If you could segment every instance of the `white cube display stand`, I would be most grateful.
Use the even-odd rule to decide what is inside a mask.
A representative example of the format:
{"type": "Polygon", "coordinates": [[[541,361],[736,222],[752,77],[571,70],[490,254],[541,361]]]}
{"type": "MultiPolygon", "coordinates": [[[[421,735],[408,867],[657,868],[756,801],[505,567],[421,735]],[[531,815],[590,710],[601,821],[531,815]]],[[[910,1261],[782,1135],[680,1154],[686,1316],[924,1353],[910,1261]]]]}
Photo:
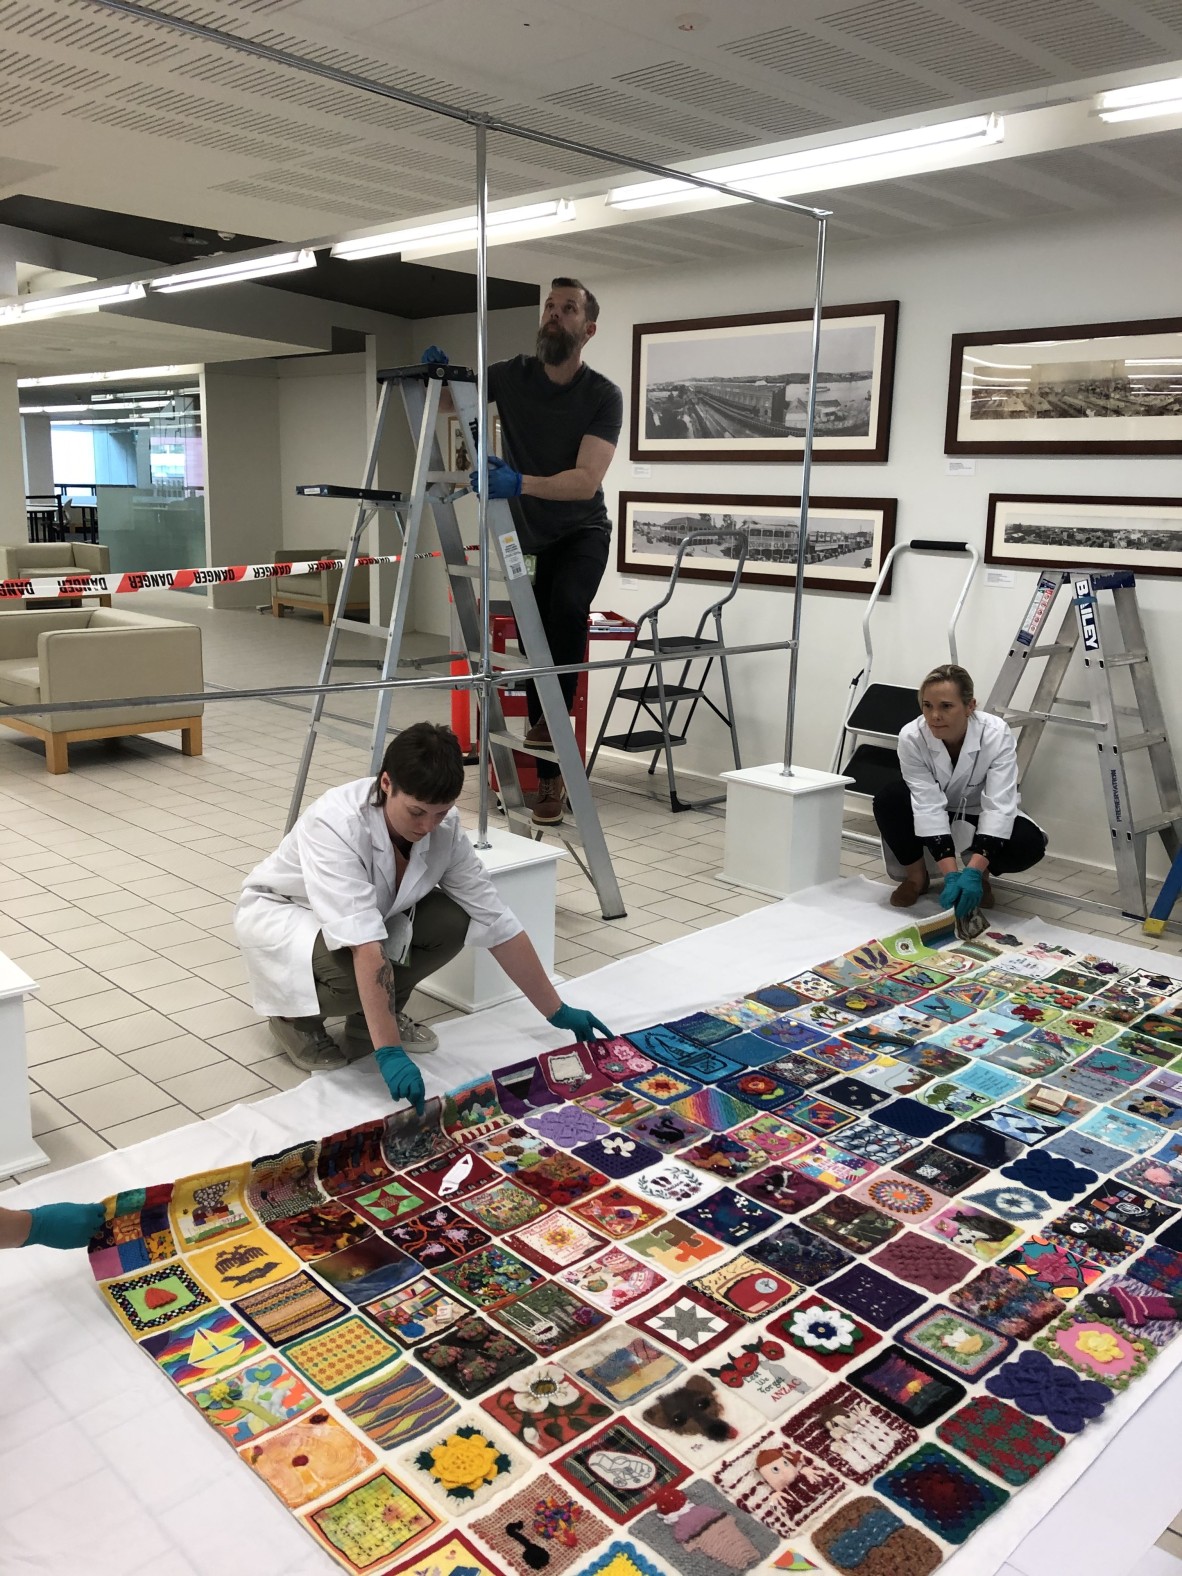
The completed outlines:
{"type": "MultiPolygon", "coordinates": [[[[554,974],[555,913],[558,860],[567,856],[562,849],[499,829],[488,829],[489,849],[475,851],[487,870],[501,899],[517,916],[529,936],[548,976],[554,974]]],[[[486,948],[464,948],[454,959],[421,983],[424,991],[469,1013],[512,999],[520,994],[486,948]]]]}
{"type": "Polygon", "coordinates": [[[33,1139],[28,1084],[23,1003],[24,996],[37,992],[37,984],[12,961],[0,952],[0,1175],[9,1175],[47,1164],[50,1158],[33,1139]]]}
{"type": "Polygon", "coordinates": [[[784,775],[782,762],[722,773],[727,785],[723,880],[766,895],[781,897],[838,878],[844,790],[851,778],[795,766],[791,776],[784,775]]]}

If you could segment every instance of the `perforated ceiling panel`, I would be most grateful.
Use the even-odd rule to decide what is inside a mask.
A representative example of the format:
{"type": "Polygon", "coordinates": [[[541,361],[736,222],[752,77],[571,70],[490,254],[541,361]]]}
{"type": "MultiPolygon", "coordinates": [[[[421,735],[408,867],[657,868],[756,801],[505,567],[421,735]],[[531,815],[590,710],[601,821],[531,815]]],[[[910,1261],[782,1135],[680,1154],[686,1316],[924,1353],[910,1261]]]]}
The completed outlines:
{"type": "Polygon", "coordinates": [[[959,0],[966,11],[1006,26],[1019,38],[1053,51],[1070,70],[1079,74],[1126,69],[1162,59],[1161,42],[1122,19],[1118,10],[1086,0],[1039,0],[1035,5],[1026,0],[959,0]]]}
{"type": "Polygon", "coordinates": [[[770,136],[784,138],[809,134],[829,129],[834,123],[831,117],[812,108],[756,91],[738,91],[734,81],[675,61],[666,61],[654,66],[622,74],[615,81],[630,88],[651,93],[718,116],[733,127],[741,127],[770,136]]]}
{"type": "Polygon", "coordinates": [[[1051,69],[998,44],[997,40],[949,20],[916,0],[892,0],[888,6],[874,1],[829,12],[818,18],[832,31],[937,74],[943,81],[955,83],[970,95],[993,91],[1011,91],[1055,79],[1051,69]]]}

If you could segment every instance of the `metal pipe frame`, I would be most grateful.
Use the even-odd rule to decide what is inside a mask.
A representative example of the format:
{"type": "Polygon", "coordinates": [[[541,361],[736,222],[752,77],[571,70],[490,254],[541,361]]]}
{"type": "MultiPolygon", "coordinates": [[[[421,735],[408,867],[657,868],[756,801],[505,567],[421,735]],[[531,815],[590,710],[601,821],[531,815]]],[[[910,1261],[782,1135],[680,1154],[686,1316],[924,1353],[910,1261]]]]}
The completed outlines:
{"type": "MultiPolygon", "coordinates": [[[[475,689],[483,685],[484,675],[471,673],[463,675],[439,675],[420,678],[395,678],[336,683],[322,683],[147,696],[110,698],[92,701],[32,702],[24,706],[0,706],[0,724],[8,717],[169,705],[195,705],[224,700],[250,700],[350,693],[372,693],[388,689],[475,689]]],[[[676,652],[656,657],[650,653],[637,657],[547,666],[521,666],[488,675],[493,688],[512,688],[525,679],[572,673],[611,671],[626,668],[684,662],[684,653],[676,652]]],[[[788,650],[791,642],[784,640],[722,648],[717,655],[740,656],[788,650]]]]}
{"type": "MultiPolygon", "coordinates": [[[[802,462],[799,531],[790,641],[754,649],[789,649],[791,654],[786,716],[783,775],[791,777],[806,553],[809,496],[815,429],[827,224],[831,211],[773,196],[753,193],[730,184],[475,111],[470,111],[325,64],[185,18],[162,14],[136,0],[85,0],[90,5],[182,33],[281,66],[473,126],[476,139],[477,384],[480,419],[477,441],[481,485],[478,505],[482,626],[479,674],[474,676],[480,695],[480,797],[478,847],[486,849],[490,789],[488,781],[488,704],[494,680],[491,662],[489,617],[490,569],[486,504],[488,468],[487,417],[488,294],[487,263],[488,228],[487,133],[492,131],[537,144],[576,153],[814,220],[818,225],[810,371],[802,462]]],[[[538,674],[591,671],[598,666],[624,667],[619,663],[568,665],[535,670],[538,674]]],[[[274,693],[321,693],[317,690],[285,690],[274,693]]]]}

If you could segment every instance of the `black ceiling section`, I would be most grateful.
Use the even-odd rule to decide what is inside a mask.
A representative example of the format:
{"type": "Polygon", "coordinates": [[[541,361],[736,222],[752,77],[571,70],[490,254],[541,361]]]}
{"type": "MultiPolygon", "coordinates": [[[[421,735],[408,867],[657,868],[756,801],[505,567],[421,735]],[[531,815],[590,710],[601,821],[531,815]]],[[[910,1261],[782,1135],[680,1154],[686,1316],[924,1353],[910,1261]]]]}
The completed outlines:
{"type": "MultiPolygon", "coordinates": [[[[0,223],[170,266],[274,244],[269,238],[237,234],[229,237],[207,229],[28,196],[20,195],[0,200],[0,223]]],[[[315,269],[264,282],[268,287],[412,319],[475,312],[476,284],[473,274],[400,261],[396,256],[343,262],[321,252],[315,269]]],[[[537,305],[541,296],[535,284],[489,276],[489,306],[492,310],[537,305]]]]}

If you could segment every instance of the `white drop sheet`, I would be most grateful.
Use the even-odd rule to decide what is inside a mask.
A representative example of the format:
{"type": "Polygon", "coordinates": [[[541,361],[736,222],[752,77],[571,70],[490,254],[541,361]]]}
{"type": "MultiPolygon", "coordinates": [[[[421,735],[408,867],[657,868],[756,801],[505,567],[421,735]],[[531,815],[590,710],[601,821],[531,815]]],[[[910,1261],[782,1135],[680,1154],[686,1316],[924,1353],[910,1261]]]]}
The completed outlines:
{"type": "MultiPolygon", "coordinates": [[[[32,1250],[0,1254],[0,1571],[6,1576],[58,1576],[73,1570],[96,1576],[323,1576],[336,1567],[162,1374],[143,1358],[100,1301],[84,1255],[32,1250]]],[[[954,1576],[1130,1576],[1182,1504],[1178,1441],[1182,1434],[1181,1340],[1001,1512],[940,1569],[954,1576]]],[[[620,1032],[688,1012],[784,976],[898,925],[904,917],[887,907],[885,887],[860,879],[836,883],[610,965],[563,988],[566,999],[589,1007],[620,1032]]],[[[10,1208],[63,1199],[87,1200],[262,1154],[382,1114],[389,1098],[368,1062],[9,1191],[1,1199],[10,1208]]],[[[440,1027],[441,1049],[424,1067],[429,1095],[562,1039],[520,1000],[440,1027]]],[[[1176,958],[1028,920],[1013,926],[1030,939],[1053,939],[1182,976],[1176,958]]]]}

